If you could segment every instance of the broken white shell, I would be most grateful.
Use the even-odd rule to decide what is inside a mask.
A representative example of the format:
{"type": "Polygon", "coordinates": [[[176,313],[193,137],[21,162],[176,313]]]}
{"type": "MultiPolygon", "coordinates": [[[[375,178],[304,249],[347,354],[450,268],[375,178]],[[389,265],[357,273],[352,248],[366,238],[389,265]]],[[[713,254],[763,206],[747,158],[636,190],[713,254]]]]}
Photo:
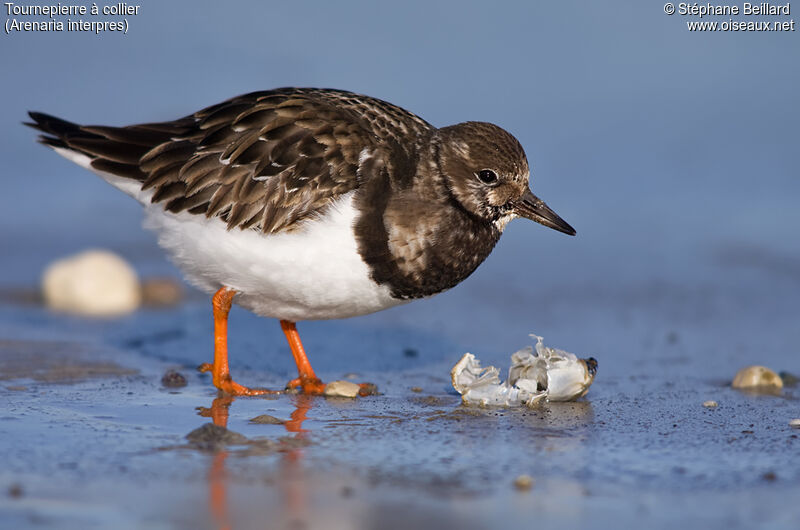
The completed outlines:
{"type": "Polygon", "coordinates": [[[501,383],[498,369],[492,366],[482,369],[479,360],[467,352],[451,370],[452,386],[462,395],[462,402],[470,404],[510,406],[533,406],[545,399],[549,401],[573,401],[585,395],[593,381],[598,362],[593,358],[579,359],[572,353],[544,346],[542,337],[532,334],[531,337],[536,338],[535,354],[532,347],[527,347],[514,353],[511,357],[511,365],[507,381],[501,383]]]}

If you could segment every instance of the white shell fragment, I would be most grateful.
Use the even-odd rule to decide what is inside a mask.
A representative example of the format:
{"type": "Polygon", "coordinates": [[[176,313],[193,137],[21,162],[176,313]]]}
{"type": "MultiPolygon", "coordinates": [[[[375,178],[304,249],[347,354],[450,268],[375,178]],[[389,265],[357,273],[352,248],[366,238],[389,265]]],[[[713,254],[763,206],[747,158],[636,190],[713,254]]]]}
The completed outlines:
{"type": "Polygon", "coordinates": [[[479,359],[467,352],[450,372],[453,386],[462,396],[462,401],[467,404],[506,406],[533,406],[542,401],[574,401],[586,394],[594,379],[598,363],[594,358],[578,359],[574,354],[545,346],[542,337],[532,334],[531,337],[536,338],[535,352],[530,346],[518,351],[511,356],[511,365],[508,379],[504,382],[500,381],[498,369],[492,366],[482,369],[479,359]]]}
{"type": "Polygon", "coordinates": [[[336,381],[333,381],[327,384],[323,392],[326,397],[339,397],[354,398],[358,396],[360,389],[359,385],[349,381],[340,380],[336,381]]]}
{"type": "Polygon", "coordinates": [[[133,269],[125,260],[109,251],[99,250],[90,250],[57,261],[48,266],[43,275],[42,284],[43,295],[47,306],[55,310],[76,314],[102,317],[126,314],[136,310],[140,305],[141,297],[138,277],[133,269]]]}

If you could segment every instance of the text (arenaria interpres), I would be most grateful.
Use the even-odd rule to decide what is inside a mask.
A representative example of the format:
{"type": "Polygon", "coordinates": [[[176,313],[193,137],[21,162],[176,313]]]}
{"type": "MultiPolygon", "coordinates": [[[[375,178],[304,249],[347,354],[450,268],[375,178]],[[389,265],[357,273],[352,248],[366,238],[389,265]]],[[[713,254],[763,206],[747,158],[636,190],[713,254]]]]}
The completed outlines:
{"type": "Polygon", "coordinates": [[[44,5],[24,5],[11,2],[3,2],[7,17],[4,27],[6,34],[14,32],[91,32],[97,34],[108,32],[118,32],[126,34],[129,27],[128,18],[117,18],[112,21],[102,17],[123,17],[139,15],[140,6],[121,2],[110,5],[100,5],[93,3],[89,6],[57,3],[44,5]],[[90,18],[72,18],[77,16],[90,18]]]}

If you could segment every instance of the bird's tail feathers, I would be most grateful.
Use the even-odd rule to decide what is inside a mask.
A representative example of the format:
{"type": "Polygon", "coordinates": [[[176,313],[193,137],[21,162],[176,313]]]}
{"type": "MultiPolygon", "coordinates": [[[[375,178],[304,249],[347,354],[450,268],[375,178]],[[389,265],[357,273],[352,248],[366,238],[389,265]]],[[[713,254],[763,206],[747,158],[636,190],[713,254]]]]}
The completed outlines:
{"type": "Polygon", "coordinates": [[[90,126],[79,125],[45,113],[37,112],[28,112],[32,121],[23,123],[43,133],[38,138],[39,142],[52,148],[62,156],[98,174],[108,182],[141,201],[144,201],[142,186],[148,175],[140,169],[140,162],[143,156],[157,146],[184,132],[189,119],[161,124],[143,124],[124,127],[90,126]]]}

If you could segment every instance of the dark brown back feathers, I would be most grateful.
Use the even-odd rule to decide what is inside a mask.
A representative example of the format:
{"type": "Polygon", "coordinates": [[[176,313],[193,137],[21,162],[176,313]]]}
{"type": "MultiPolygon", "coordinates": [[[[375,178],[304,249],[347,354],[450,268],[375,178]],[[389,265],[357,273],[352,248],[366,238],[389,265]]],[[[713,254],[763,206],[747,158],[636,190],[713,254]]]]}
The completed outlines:
{"type": "Polygon", "coordinates": [[[339,90],[286,88],[242,95],[171,122],[134,125],[125,127],[81,126],[41,113],[31,112],[31,126],[43,132],[40,141],[46,145],[73,150],[90,157],[93,169],[140,181],[144,190],[153,190],[151,201],[172,212],[185,211],[223,219],[230,228],[253,228],[268,234],[295,227],[298,222],[321,210],[335,198],[356,188],[359,157],[362,149],[388,146],[403,151],[402,137],[428,135],[432,127],[418,117],[384,101],[339,90]]]}

